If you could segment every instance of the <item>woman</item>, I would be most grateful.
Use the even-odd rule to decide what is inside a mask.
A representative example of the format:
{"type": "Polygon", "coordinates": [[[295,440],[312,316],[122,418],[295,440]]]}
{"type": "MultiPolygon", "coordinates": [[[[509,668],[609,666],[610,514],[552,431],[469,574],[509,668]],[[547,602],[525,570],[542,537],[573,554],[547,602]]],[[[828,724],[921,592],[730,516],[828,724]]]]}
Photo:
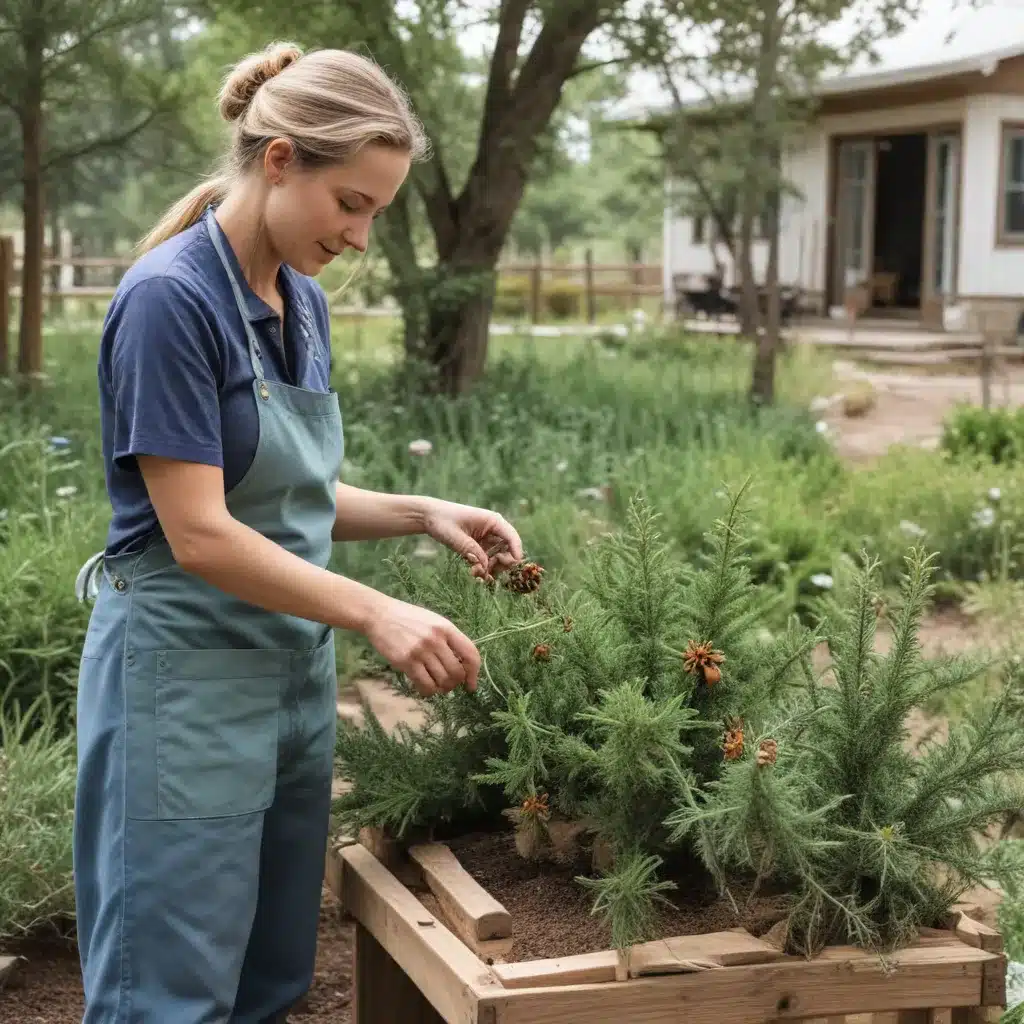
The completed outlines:
{"type": "Polygon", "coordinates": [[[373,63],[334,49],[307,54],[282,43],[242,61],[224,83],[219,109],[233,125],[233,146],[223,172],[178,203],[142,244],[146,252],[119,286],[105,322],[99,361],[104,458],[113,516],[105,551],[79,578],[97,594],[82,657],[78,707],[79,767],[74,848],[78,926],[86,999],[84,1024],[278,1021],[311,984],[329,811],[335,724],[334,627],[358,631],[424,695],[475,685],[480,659],[472,642],[441,616],[396,600],[327,570],[332,542],[426,533],[457,551],[485,578],[523,555],[517,533],[494,512],[431,499],[366,492],[337,482],[344,448],[338,398],[330,389],[329,317],[325,296],[311,279],[345,249],[365,250],[372,220],[384,210],[427,147],[402,93],[373,63]]]}

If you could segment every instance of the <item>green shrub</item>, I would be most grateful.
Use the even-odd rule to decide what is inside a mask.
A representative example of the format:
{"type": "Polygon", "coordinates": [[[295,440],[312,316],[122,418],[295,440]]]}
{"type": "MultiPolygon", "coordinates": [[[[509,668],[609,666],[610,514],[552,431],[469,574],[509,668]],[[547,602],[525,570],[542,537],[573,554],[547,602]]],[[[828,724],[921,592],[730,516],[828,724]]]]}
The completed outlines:
{"type": "Polygon", "coordinates": [[[1003,407],[986,409],[971,405],[961,405],[946,419],[941,442],[942,448],[956,458],[969,458],[982,457],[1002,464],[1019,462],[1024,454],[1024,408],[1011,409],[1003,407]]]}
{"type": "Polygon", "coordinates": [[[493,313],[499,319],[521,320],[527,318],[530,313],[531,284],[529,278],[524,276],[503,275],[499,279],[494,298],[493,313]]]}
{"type": "Polygon", "coordinates": [[[44,699],[21,710],[5,702],[0,703],[0,939],[22,933],[45,921],[72,917],[74,910],[72,862],[72,832],[76,770],[75,740],[44,699]]]}
{"type": "Polygon", "coordinates": [[[583,286],[570,282],[555,281],[545,285],[543,293],[543,299],[546,309],[551,317],[557,320],[565,320],[579,318],[583,315],[584,293],[583,286]]]}

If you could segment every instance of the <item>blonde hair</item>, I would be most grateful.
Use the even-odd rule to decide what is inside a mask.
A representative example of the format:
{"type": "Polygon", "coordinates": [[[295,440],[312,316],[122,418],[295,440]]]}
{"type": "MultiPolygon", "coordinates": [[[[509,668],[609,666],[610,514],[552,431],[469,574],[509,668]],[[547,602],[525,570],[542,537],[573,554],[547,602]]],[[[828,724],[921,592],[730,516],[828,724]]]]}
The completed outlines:
{"type": "Polygon", "coordinates": [[[427,158],[429,146],[424,131],[401,88],[373,61],[347,50],[327,49],[304,53],[296,44],[277,42],[235,64],[223,83],[219,97],[219,114],[232,125],[232,144],[221,168],[172,206],[136,248],[140,255],[195,224],[211,204],[221,201],[234,183],[260,160],[267,144],[278,137],[289,140],[301,165],[311,167],[347,162],[366,144],[378,143],[408,152],[415,161],[427,158]]]}

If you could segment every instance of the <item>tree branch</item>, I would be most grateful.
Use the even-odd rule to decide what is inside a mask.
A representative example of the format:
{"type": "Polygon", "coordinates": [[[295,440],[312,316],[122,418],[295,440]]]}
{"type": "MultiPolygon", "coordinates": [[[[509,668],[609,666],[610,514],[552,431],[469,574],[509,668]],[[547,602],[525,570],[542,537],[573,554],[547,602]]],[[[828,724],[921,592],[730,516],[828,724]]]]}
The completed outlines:
{"type": "MultiPolygon", "coordinates": [[[[430,141],[433,152],[432,159],[427,163],[416,167],[412,175],[413,183],[423,198],[427,216],[439,245],[447,245],[457,232],[457,223],[454,198],[440,141],[440,134],[421,110],[419,114],[430,141]]],[[[385,62],[395,67],[399,78],[410,85],[413,76],[404,55],[403,44],[396,34],[391,18],[391,8],[378,0],[355,0],[352,4],[360,23],[368,28],[366,36],[377,44],[369,48],[380,50],[385,62]]]]}
{"type": "Polygon", "coordinates": [[[607,60],[587,62],[577,65],[566,78],[567,81],[606,67],[630,63],[630,57],[622,56],[624,57],[612,58],[607,60]]]}
{"type": "Polygon", "coordinates": [[[122,14],[95,25],[61,50],[56,50],[48,55],[44,63],[46,75],[50,75],[59,69],[69,55],[73,54],[96,39],[108,33],[140,26],[155,19],[157,15],[156,10],[148,10],[145,14],[138,12],[133,15],[122,14]]]}
{"type": "MultiPolygon", "coordinates": [[[[731,257],[736,259],[736,249],[732,223],[719,204],[696,167],[687,159],[687,166],[683,171],[695,187],[731,257]]],[[[666,58],[662,56],[660,62],[660,69],[665,83],[671,94],[677,122],[681,121],[685,115],[685,105],[666,58]]],[[[677,160],[686,150],[673,138],[673,155],[677,160]]]]}
{"type": "Polygon", "coordinates": [[[129,128],[115,135],[90,139],[74,149],[68,149],[44,161],[40,170],[45,174],[55,168],[72,163],[86,156],[104,149],[122,145],[150,125],[160,112],[157,108],[149,112],[142,120],[129,128]]]}
{"type": "Polygon", "coordinates": [[[485,93],[482,136],[489,138],[501,116],[508,106],[512,92],[514,76],[518,62],[523,27],[530,5],[530,0],[501,0],[498,35],[490,64],[489,75],[485,93]]]}

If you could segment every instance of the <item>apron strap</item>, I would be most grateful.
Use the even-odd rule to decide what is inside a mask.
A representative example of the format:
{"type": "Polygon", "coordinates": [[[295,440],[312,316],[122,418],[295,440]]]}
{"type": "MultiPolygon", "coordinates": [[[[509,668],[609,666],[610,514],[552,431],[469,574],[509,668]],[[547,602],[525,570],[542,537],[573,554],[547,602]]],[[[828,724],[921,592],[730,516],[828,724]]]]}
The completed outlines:
{"type": "Polygon", "coordinates": [[[261,360],[259,342],[249,318],[249,312],[223,242],[220,228],[214,217],[214,210],[210,206],[205,215],[207,228],[223,267],[230,281],[237,308],[242,319],[247,338],[251,364],[258,382],[262,385],[264,381],[264,372],[261,360]]]}

